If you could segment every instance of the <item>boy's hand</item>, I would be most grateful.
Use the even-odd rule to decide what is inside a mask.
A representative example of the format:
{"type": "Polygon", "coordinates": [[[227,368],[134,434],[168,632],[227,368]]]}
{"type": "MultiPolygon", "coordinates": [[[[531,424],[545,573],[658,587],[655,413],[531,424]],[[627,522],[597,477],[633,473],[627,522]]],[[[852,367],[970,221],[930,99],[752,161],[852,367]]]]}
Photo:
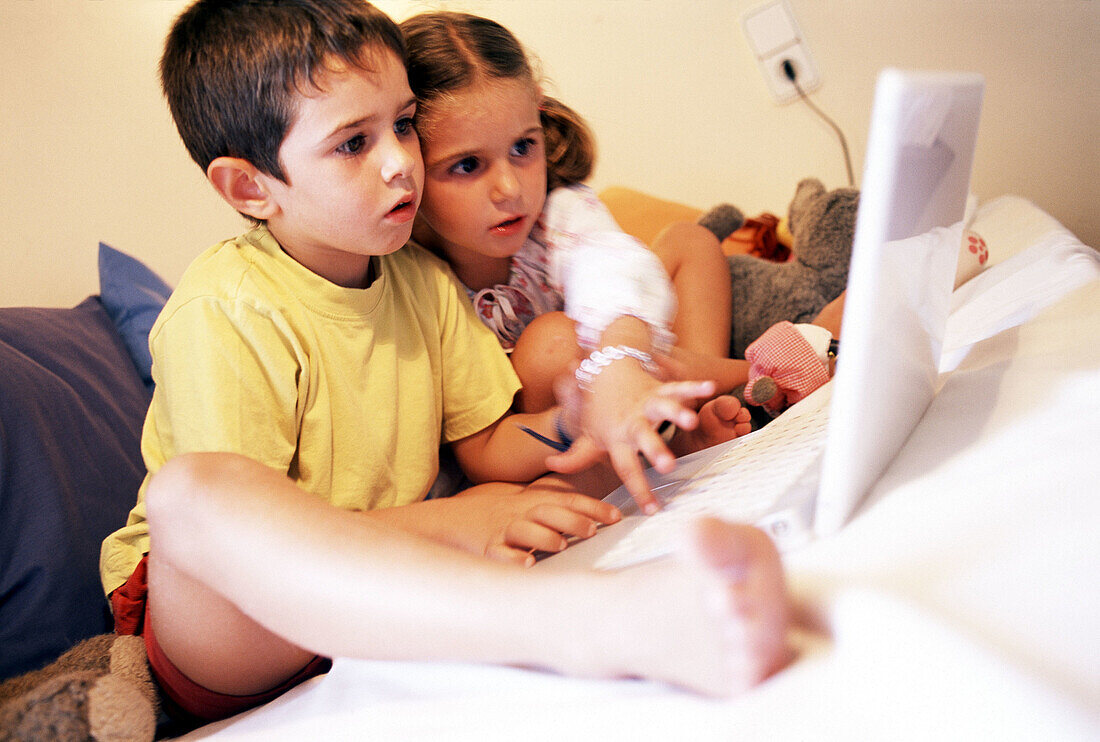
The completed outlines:
{"type": "Polygon", "coordinates": [[[657,510],[658,504],[649,487],[643,464],[638,457],[639,452],[661,473],[669,473],[675,466],[675,458],[655,428],[666,419],[681,428],[691,430],[697,425],[697,414],[686,403],[715,394],[712,381],[663,383],[653,377],[636,360],[627,358],[612,363],[595,378],[589,392],[582,392],[571,375],[562,377],[555,388],[568,425],[583,432],[567,452],[549,457],[546,463],[551,470],[563,473],[579,472],[608,456],[614,470],[644,513],[651,514],[657,510]]]}
{"type": "Polygon", "coordinates": [[[598,527],[620,521],[621,513],[613,505],[572,491],[553,477],[547,477],[524,488],[502,493],[496,484],[473,488],[452,498],[454,505],[469,509],[462,519],[461,534],[457,529],[453,535],[461,539],[463,548],[481,552],[494,560],[530,566],[535,563],[534,551],[560,552],[568,546],[568,536],[587,538],[595,534],[598,527]]]}

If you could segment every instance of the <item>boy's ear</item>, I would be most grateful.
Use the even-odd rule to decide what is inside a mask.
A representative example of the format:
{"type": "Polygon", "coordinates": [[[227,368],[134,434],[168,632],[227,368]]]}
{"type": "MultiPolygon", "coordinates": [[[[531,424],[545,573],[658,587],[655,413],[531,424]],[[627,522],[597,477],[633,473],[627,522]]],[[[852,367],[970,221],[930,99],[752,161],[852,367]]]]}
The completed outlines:
{"type": "Polygon", "coordinates": [[[266,221],[278,211],[278,206],[264,182],[267,178],[255,167],[245,159],[223,156],[212,161],[207,169],[208,180],[225,201],[237,211],[262,221],[266,221]]]}

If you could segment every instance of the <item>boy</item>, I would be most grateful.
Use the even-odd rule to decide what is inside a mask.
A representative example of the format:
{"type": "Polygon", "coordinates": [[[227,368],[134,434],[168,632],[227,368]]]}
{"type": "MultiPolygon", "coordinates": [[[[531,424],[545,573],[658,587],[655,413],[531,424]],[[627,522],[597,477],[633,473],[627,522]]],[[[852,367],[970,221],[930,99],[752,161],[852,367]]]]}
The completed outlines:
{"type": "MultiPolygon", "coordinates": [[[[424,178],[399,32],[388,18],[360,0],[199,2],[181,14],[169,35],[161,65],[162,83],[181,137],[221,198],[256,223],[254,230],[203,252],[184,276],[150,335],[157,385],[142,437],[149,473],[127,525],[105,540],[100,567],[120,633],[143,634],[152,670],[170,711],[205,722],[267,701],[328,666],[327,656],[516,662],[585,675],[633,674],[660,678],[710,693],[728,693],[759,680],[785,660],[786,605],[775,548],[758,531],[709,523],[699,533],[695,562],[613,574],[532,575],[461,551],[529,564],[531,550],[564,548],[563,534],[592,535],[597,525],[619,519],[615,508],[549,483],[526,488],[497,482],[473,488],[461,497],[420,502],[435,475],[441,434],[472,480],[529,481],[545,471],[545,450],[521,433],[513,420],[552,435],[556,412],[505,417],[518,386],[508,361],[435,257],[406,244],[424,178]],[[690,637],[691,646],[668,647],[669,636],[690,637]]],[[[687,411],[666,397],[661,415],[682,418],[687,411]]]]}

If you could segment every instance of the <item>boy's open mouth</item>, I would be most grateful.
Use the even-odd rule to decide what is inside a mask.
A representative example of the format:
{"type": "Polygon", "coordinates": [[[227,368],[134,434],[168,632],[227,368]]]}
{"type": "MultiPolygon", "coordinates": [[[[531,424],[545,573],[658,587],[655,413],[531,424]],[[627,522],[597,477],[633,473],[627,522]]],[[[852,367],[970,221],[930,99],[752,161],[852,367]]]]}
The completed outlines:
{"type": "Polygon", "coordinates": [[[407,217],[415,214],[415,205],[416,201],[414,196],[410,196],[398,202],[387,214],[387,217],[407,217]]]}

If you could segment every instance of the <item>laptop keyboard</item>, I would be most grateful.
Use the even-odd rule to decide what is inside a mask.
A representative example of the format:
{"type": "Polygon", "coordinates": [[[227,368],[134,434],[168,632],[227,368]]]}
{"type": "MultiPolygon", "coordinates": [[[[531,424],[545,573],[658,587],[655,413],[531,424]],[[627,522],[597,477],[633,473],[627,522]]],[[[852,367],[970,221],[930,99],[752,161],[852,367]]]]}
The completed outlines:
{"type": "Polygon", "coordinates": [[[816,490],[825,442],[829,407],[827,398],[822,398],[822,403],[793,415],[783,414],[763,428],[742,438],[681,487],[674,497],[657,513],[647,518],[596,561],[595,568],[609,570],[622,568],[670,554],[680,546],[686,527],[700,516],[713,516],[733,522],[755,523],[768,514],[782,497],[794,488],[810,486],[816,490]]]}

